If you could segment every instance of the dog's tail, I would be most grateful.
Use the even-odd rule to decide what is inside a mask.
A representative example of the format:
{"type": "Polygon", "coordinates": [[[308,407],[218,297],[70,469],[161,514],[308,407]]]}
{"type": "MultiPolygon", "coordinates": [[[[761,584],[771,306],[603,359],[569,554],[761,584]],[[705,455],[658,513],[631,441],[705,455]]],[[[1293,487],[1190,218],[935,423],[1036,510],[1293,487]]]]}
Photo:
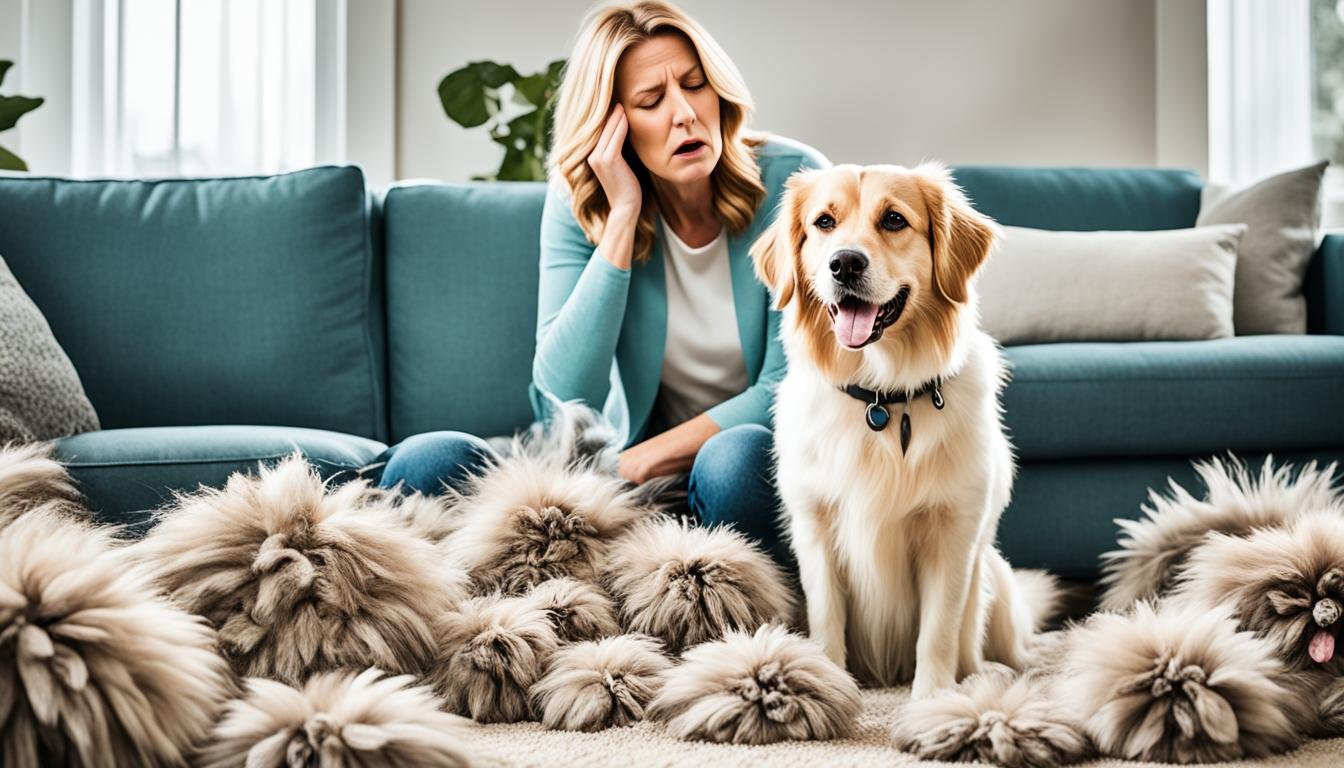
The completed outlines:
{"type": "Polygon", "coordinates": [[[0,529],[26,511],[48,502],[79,503],[80,496],[63,465],[51,458],[52,446],[46,443],[8,444],[0,446],[0,529]]]}
{"type": "Polygon", "coordinates": [[[1017,589],[1029,610],[1034,630],[1040,631],[1059,614],[1063,603],[1063,589],[1060,584],[1058,578],[1044,570],[1032,569],[1013,569],[1013,574],[1017,589]]]}

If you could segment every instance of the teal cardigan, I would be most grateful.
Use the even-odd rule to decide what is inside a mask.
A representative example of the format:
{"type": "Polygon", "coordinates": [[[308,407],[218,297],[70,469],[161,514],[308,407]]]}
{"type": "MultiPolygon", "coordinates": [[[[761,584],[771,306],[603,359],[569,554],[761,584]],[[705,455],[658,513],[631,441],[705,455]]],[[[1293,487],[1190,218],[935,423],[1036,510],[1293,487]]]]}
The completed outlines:
{"type": "MultiPolygon", "coordinates": [[[[537,342],[529,391],[535,418],[546,419],[553,401],[580,400],[603,411],[627,447],[645,438],[660,382],[666,338],[667,306],[661,225],[650,258],[626,271],[616,267],[596,251],[573,216],[569,194],[563,184],[550,184],[541,223],[537,342]]],[[[721,429],[748,423],[770,425],[775,388],[785,373],[786,360],[778,337],[781,313],[771,308],[768,289],[757,280],[748,251],[752,243],[773,222],[786,179],[799,169],[829,167],[829,161],[816,150],[797,142],[773,136],[754,150],[766,194],[747,229],[728,238],[733,299],[749,387],[706,412],[721,429]]]]}

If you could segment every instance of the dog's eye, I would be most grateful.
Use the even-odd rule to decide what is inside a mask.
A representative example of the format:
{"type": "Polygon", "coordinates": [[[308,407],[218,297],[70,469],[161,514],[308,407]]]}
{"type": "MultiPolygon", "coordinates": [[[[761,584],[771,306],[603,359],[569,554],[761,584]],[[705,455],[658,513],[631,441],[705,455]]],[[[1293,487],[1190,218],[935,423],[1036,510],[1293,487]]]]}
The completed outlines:
{"type": "Polygon", "coordinates": [[[887,211],[883,216],[881,220],[880,225],[883,229],[894,232],[903,229],[908,226],[908,223],[902,215],[894,211],[887,211]]]}
{"type": "Polygon", "coordinates": [[[833,229],[836,223],[833,217],[828,214],[822,214],[814,221],[814,225],[826,232],[833,229]]]}

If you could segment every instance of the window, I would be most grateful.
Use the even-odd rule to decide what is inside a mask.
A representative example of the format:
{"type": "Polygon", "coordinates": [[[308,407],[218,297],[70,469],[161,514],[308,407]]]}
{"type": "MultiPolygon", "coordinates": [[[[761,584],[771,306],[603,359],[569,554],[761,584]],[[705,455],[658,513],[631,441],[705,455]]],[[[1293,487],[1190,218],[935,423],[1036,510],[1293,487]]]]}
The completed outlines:
{"type": "Polygon", "coordinates": [[[76,78],[87,72],[84,88],[76,87],[76,105],[82,101],[93,126],[74,135],[74,173],[143,176],[267,173],[312,166],[319,158],[319,148],[331,144],[330,123],[316,119],[323,100],[334,95],[319,82],[318,67],[334,67],[335,61],[322,60],[335,41],[320,45],[318,32],[335,26],[322,24],[318,14],[332,3],[307,0],[108,0],[86,3],[86,17],[75,22],[86,26],[86,39],[103,44],[91,46],[85,66],[76,66],[76,78]]]}
{"type": "Polygon", "coordinates": [[[1344,0],[1311,0],[1312,102],[1311,110],[1312,144],[1314,156],[1332,161],[1326,180],[1324,221],[1327,226],[1344,227],[1344,0]]]}
{"type": "Polygon", "coordinates": [[[1344,228],[1344,145],[1344,0],[1208,0],[1210,180],[1239,185],[1319,159],[1329,159],[1334,163],[1326,174],[1323,227],[1344,228]]]}

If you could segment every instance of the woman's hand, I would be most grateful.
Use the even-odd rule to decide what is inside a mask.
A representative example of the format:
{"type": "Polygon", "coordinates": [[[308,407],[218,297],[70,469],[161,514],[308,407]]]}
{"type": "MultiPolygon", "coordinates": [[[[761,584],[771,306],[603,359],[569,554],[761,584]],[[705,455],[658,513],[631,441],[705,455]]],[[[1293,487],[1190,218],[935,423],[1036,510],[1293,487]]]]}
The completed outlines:
{"type": "Polygon", "coordinates": [[[717,424],[704,413],[662,433],[628,448],[619,457],[619,475],[636,486],[653,478],[687,472],[692,468],[696,455],[705,442],[720,430],[717,424]]]}
{"type": "Polygon", "coordinates": [[[589,156],[587,161],[600,182],[609,204],[611,217],[623,221],[634,222],[639,218],[642,202],[642,190],[639,182],[622,153],[628,131],[628,122],[623,108],[619,103],[614,105],[595,148],[589,156]]]}

